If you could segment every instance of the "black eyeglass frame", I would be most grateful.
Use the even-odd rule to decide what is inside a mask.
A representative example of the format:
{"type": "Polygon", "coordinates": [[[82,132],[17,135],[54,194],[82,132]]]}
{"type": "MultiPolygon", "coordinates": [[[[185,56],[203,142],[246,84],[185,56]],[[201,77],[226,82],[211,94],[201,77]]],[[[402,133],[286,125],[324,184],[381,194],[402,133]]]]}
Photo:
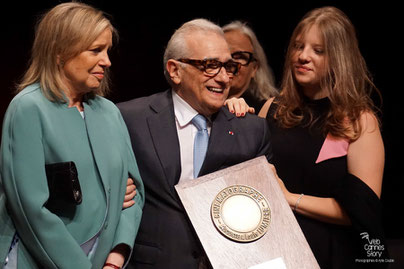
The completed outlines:
{"type": "Polygon", "coordinates": [[[256,58],[255,58],[253,53],[248,51],[235,51],[237,52],[233,52],[231,55],[233,59],[233,61],[236,61],[237,63],[237,59],[234,59],[234,55],[237,54],[244,53],[249,55],[249,57],[247,61],[248,62],[244,64],[240,63],[243,66],[247,66],[252,62],[257,61],[256,58]]]}
{"type": "Polygon", "coordinates": [[[237,74],[241,67],[241,63],[237,62],[233,60],[229,60],[226,62],[222,62],[218,60],[214,59],[207,59],[201,60],[184,58],[177,59],[177,61],[191,65],[203,72],[207,75],[212,77],[218,75],[223,66],[224,67],[227,73],[233,76],[237,75],[237,74]],[[208,66],[210,64],[214,64],[212,63],[219,64],[219,66],[210,68],[214,69],[218,68],[217,72],[207,72],[208,66]],[[231,64],[237,68],[233,71],[227,69],[226,65],[227,65],[231,64]]]}

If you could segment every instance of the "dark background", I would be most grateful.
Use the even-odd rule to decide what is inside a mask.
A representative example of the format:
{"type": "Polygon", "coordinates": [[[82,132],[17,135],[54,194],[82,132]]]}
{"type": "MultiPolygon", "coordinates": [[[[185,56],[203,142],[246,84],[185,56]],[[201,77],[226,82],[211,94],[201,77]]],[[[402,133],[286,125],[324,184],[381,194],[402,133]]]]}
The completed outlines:
{"type": "MultiPolygon", "coordinates": [[[[165,3],[147,2],[139,4],[134,1],[108,1],[82,1],[96,7],[111,15],[114,26],[118,29],[120,37],[119,44],[111,51],[113,92],[108,98],[115,102],[119,102],[165,90],[169,87],[164,78],[162,59],[165,46],[174,30],[186,21],[200,17],[209,19],[221,26],[235,19],[247,21],[254,30],[264,48],[279,85],[281,79],[285,50],[290,36],[297,23],[305,13],[313,8],[328,5],[332,5],[341,9],[349,16],[356,28],[361,51],[375,82],[382,94],[383,100],[381,108],[382,133],[385,145],[386,159],[382,198],[384,213],[384,227],[388,238],[404,238],[404,223],[403,219],[404,209],[404,178],[401,165],[404,165],[402,136],[399,131],[403,121],[399,115],[403,86],[398,80],[403,76],[399,73],[402,63],[402,42],[398,40],[403,31],[402,15],[398,13],[399,7],[386,1],[379,1],[375,4],[359,1],[288,1],[284,3],[269,3],[254,1],[235,2],[199,1],[190,1],[185,4],[174,2],[165,3]]],[[[1,18],[2,32],[0,36],[1,59],[0,63],[0,119],[2,119],[8,104],[14,95],[14,85],[18,82],[26,68],[34,35],[34,26],[41,13],[63,1],[37,1],[33,3],[13,2],[10,7],[3,9],[1,18]]],[[[376,103],[381,103],[375,98],[376,103]]]]}

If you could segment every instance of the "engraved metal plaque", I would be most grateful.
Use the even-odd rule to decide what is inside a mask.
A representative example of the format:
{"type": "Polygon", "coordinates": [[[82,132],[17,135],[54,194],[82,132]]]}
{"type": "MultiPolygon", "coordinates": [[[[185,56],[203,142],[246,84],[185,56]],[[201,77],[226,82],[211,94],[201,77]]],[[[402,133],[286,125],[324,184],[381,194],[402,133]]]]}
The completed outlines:
{"type": "Polygon", "coordinates": [[[183,205],[208,258],[210,263],[214,269],[245,269],[257,265],[263,266],[274,259],[281,258],[286,268],[313,269],[319,269],[317,262],[291,209],[285,198],[276,178],[265,157],[263,156],[223,169],[196,179],[181,182],[175,187],[183,205]]]}
{"type": "Polygon", "coordinates": [[[245,185],[232,185],[221,190],[214,199],[211,206],[211,216],[214,224],[219,232],[229,239],[239,242],[251,242],[259,239],[267,232],[271,219],[271,213],[268,201],[266,199],[260,192],[252,187],[245,185]]]}

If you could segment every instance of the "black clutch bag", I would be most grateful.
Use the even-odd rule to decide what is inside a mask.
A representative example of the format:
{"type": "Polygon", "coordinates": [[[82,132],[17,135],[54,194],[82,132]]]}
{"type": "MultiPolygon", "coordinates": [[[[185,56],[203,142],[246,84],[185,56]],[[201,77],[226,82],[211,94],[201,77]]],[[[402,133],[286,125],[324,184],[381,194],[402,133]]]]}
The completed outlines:
{"type": "Polygon", "coordinates": [[[73,205],[79,205],[82,201],[82,194],[77,171],[76,167],[74,162],[70,161],[71,162],[65,162],[49,164],[45,165],[46,173],[48,184],[50,196],[48,202],[50,204],[57,201],[60,202],[64,202],[73,205]]]}

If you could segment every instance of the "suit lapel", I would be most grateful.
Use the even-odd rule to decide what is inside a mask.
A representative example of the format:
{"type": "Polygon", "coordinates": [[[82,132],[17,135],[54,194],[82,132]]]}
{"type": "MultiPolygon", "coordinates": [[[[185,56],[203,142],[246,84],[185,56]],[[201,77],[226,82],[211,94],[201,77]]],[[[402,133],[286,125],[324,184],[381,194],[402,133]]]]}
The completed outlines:
{"type": "Polygon", "coordinates": [[[235,144],[235,139],[234,132],[231,119],[232,120],[235,116],[222,108],[213,118],[211,131],[207,153],[203,164],[200,171],[199,176],[200,176],[219,170],[222,166],[231,152],[235,144]]]}
{"type": "Polygon", "coordinates": [[[175,192],[173,186],[178,183],[181,171],[180,152],[177,130],[176,131],[175,118],[172,98],[171,95],[171,91],[167,91],[160,99],[155,99],[155,101],[150,104],[150,108],[156,113],[148,117],[147,121],[154,146],[163,169],[170,189],[175,192]]]}

